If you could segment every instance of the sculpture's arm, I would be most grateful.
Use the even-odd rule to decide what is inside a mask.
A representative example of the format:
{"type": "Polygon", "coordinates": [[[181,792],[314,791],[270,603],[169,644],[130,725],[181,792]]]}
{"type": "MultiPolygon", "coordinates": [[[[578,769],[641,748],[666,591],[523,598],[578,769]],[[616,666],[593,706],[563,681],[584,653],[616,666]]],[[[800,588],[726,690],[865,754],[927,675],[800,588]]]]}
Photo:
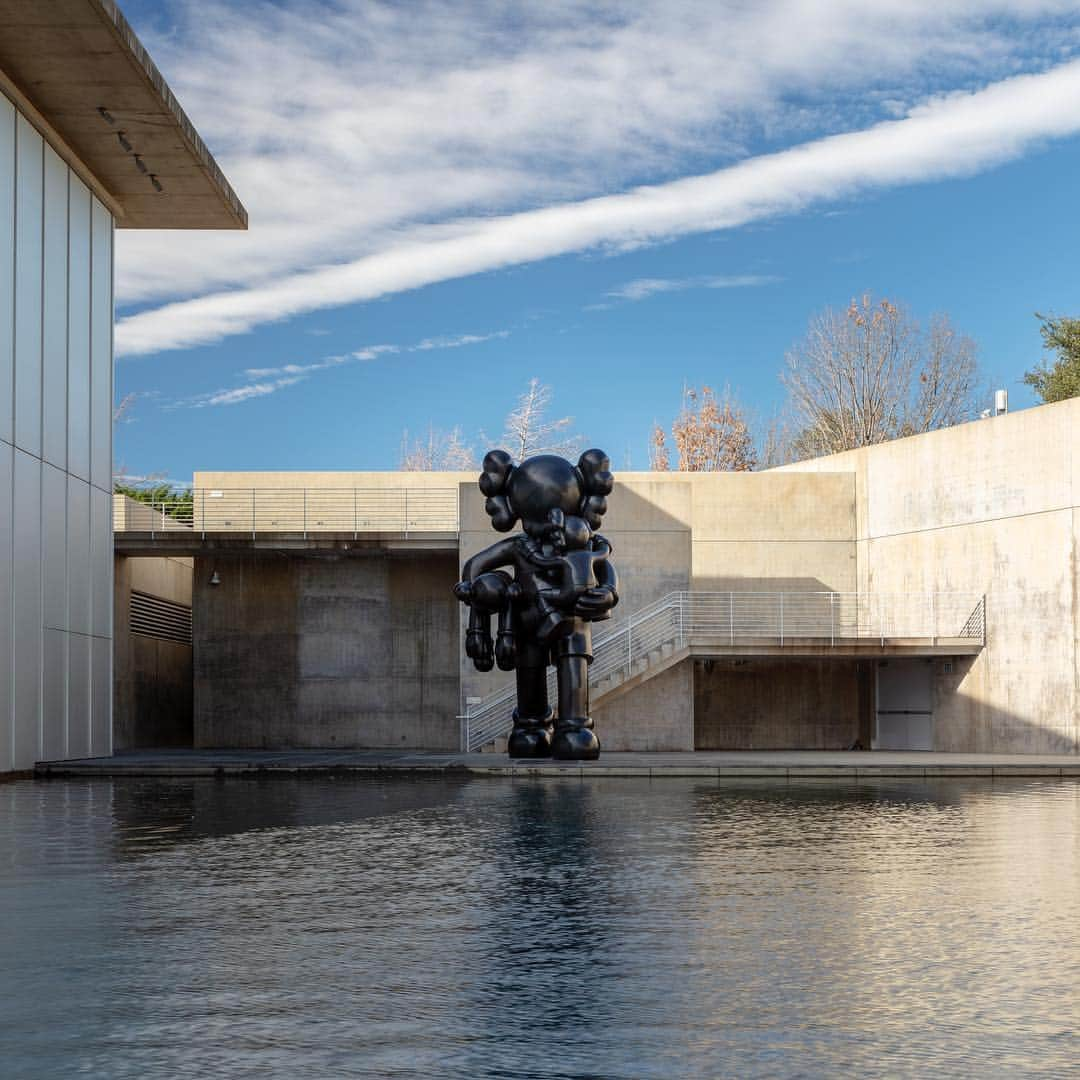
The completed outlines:
{"type": "Polygon", "coordinates": [[[577,613],[586,618],[590,615],[598,615],[611,609],[618,603],[618,578],[614,567],[606,558],[597,560],[594,566],[594,572],[598,585],[589,589],[587,593],[578,599],[576,607],[577,613]]]}
{"type": "Polygon", "coordinates": [[[462,581],[453,589],[459,600],[468,601],[470,590],[470,583],[481,574],[513,564],[517,541],[511,537],[497,542],[467,560],[462,571],[462,581]]]}

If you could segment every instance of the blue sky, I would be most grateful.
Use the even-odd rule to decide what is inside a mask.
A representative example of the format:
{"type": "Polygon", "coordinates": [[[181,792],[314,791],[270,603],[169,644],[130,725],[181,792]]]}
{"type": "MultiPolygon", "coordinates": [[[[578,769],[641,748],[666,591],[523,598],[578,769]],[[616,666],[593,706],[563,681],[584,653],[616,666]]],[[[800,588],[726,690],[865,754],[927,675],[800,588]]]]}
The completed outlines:
{"type": "Polygon", "coordinates": [[[903,301],[920,320],[942,311],[977,341],[988,385],[1008,387],[1013,408],[1033,403],[1019,378],[1041,355],[1035,310],[1080,315],[1080,221],[1074,196],[1080,161],[1080,7],[1074,3],[775,2],[746,4],[379,5],[355,2],[165,4],[131,0],[123,8],[250,210],[248,234],[118,233],[117,396],[136,395],[116,432],[116,465],[126,473],[190,479],[193,469],[395,468],[403,432],[458,426],[480,450],[534,374],[553,386],[555,415],[571,414],[584,441],[607,449],[617,467],[647,468],[649,427],[677,412],[683,383],[728,386],[763,421],[784,405],[778,374],[813,313],[867,290],[903,301]]]}

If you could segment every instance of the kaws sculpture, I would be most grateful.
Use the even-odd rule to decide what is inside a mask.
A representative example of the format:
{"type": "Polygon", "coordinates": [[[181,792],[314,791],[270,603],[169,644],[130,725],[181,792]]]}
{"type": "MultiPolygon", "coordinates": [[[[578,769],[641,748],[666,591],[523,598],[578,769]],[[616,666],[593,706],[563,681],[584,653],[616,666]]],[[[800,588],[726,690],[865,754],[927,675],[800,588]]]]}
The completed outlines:
{"type": "Polygon", "coordinates": [[[589,713],[588,665],[592,660],[591,623],[607,619],[618,600],[616,571],[610,561],[611,545],[594,530],[600,526],[614,482],[607,455],[596,448],[582,454],[576,466],[555,455],[537,455],[515,466],[507,453],[497,449],[485,455],[479,486],[487,498],[485,508],[497,532],[509,532],[520,518],[524,531],[490,546],[468,560],[454,594],[470,608],[465,652],[479,671],[516,670],[517,703],[508,744],[509,756],[588,760],[598,758],[600,747],[589,713]],[[547,701],[547,664],[556,665],[558,718],[547,701]],[[491,616],[497,616],[497,635],[492,639],[491,616]]]}

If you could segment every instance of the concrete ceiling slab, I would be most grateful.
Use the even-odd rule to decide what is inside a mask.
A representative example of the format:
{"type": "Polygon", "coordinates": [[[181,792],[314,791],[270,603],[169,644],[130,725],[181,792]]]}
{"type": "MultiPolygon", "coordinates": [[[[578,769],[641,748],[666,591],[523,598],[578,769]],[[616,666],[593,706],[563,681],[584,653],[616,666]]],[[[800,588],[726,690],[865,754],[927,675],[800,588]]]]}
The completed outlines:
{"type": "Polygon", "coordinates": [[[0,0],[0,70],[87,168],[119,209],[117,226],[125,228],[246,229],[247,212],[129,24],[112,0],[0,0]]]}

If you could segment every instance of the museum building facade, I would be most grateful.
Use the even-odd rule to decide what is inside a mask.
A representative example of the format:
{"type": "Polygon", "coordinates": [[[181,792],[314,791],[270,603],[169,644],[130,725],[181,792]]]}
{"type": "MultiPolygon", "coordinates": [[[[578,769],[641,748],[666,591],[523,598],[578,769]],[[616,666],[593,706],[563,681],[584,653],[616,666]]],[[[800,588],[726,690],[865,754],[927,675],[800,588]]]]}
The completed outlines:
{"type": "Polygon", "coordinates": [[[36,760],[110,753],[112,745],[113,633],[112,442],[113,406],[113,277],[115,228],[245,228],[246,213],[121,13],[107,0],[13,0],[3,5],[0,62],[0,773],[30,769],[36,760]]]}

